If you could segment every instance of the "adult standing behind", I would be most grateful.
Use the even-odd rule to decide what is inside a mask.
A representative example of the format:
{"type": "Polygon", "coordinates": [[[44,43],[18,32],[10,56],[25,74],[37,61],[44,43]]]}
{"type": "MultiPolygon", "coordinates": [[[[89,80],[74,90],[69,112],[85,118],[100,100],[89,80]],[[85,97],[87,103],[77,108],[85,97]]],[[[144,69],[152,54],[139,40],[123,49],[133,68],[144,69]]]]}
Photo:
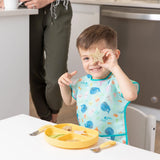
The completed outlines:
{"type": "MultiPolygon", "coordinates": [[[[32,15],[30,18],[30,85],[32,98],[38,114],[40,117],[42,119],[54,122],[58,121],[57,120],[57,115],[62,105],[62,100],[59,87],[57,82],[60,75],[67,71],[67,64],[68,52],[70,35],[72,12],[71,5],[69,0],[28,0],[24,5],[28,8],[39,8],[39,15],[32,15]],[[45,55],[45,61],[43,60],[45,55]]],[[[27,0],[20,0],[25,1],[27,0]]]]}
{"type": "Polygon", "coordinates": [[[72,13],[72,9],[69,0],[20,0],[21,2],[25,2],[25,6],[30,9],[34,8],[39,9],[39,14],[30,16],[30,86],[32,98],[37,112],[40,118],[49,121],[56,122],[57,120],[58,113],[62,105],[62,100],[58,83],[58,79],[61,75],[67,71],[67,63],[68,53],[70,34],[72,13]]]}

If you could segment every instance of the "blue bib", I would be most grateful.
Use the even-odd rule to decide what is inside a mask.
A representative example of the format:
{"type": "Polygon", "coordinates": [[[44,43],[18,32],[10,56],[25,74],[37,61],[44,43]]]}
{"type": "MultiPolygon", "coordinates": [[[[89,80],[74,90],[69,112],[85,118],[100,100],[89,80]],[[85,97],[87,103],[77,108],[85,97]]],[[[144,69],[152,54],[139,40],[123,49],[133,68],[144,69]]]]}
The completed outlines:
{"type": "MultiPolygon", "coordinates": [[[[77,116],[79,124],[80,125],[89,128],[98,130],[99,134],[99,136],[104,137],[120,142],[128,144],[127,128],[126,119],[126,109],[128,105],[130,102],[126,100],[125,99],[122,94],[119,87],[118,83],[115,77],[111,72],[105,79],[92,79],[92,75],[87,75],[78,79],[75,83],[71,85],[72,95],[72,97],[76,100],[77,104],[77,116]]],[[[132,82],[137,88],[137,92],[139,89],[139,85],[137,82],[133,81],[132,82]]]]}

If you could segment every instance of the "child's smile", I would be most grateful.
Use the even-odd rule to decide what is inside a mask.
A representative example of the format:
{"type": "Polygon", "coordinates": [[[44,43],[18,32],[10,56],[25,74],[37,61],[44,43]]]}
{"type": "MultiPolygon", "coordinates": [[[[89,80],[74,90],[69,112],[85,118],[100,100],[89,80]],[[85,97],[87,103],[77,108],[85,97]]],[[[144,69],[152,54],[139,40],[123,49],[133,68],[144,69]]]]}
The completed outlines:
{"type": "MultiPolygon", "coordinates": [[[[97,44],[95,48],[93,45],[93,47],[87,50],[79,49],[81,57],[81,62],[82,60],[83,67],[86,73],[91,75],[92,77],[92,79],[102,79],[106,78],[109,73],[109,71],[101,66],[100,67],[99,62],[95,62],[91,55],[91,54],[95,52],[97,47],[99,46],[97,44]]],[[[102,44],[101,45],[102,47],[102,44]]]]}
{"type": "Polygon", "coordinates": [[[89,67],[88,71],[86,68],[85,70],[88,74],[92,75],[92,79],[102,79],[106,78],[109,72],[109,71],[102,67],[98,65],[94,65],[96,66],[89,66],[89,67]]]}
{"type": "Polygon", "coordinates": [[[94,66],[89,68],[90,72],[95,73],[100,72],[102,69],[102,67],[97,65],[98,66],[94,66]]]}

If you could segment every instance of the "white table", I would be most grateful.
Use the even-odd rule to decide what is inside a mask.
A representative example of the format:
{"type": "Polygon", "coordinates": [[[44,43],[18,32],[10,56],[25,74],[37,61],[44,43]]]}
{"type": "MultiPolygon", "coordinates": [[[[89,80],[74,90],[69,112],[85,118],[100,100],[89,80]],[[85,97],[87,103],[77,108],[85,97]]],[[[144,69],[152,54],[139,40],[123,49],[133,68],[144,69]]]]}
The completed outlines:
{"type": "MultiPolygon", "coordinates": [[[[140,149],[119,143],[115,146],[104,150],[98,153],[94,153],[90,150],[88,148],[86,149],[75,150],[63,149],[52,146],[47,143],[44,138],[44,132],[37,136],[31,136],[28,134],[36,130],[40,127],[47,124],[52,123],[31,117],[27,115],[18,115],[13,117],[2,120],[0,120],[0,159],[7,160],[44,160],[54,160],[52,159],[61,160],[86,160],[84,159],[93,160],[143,160],[141,159],[150,160],[160,160],[160,154],[158,154],[140,149]]],[[[102,143],[104,140],[100,138],[98,143],[102,143]]]]}

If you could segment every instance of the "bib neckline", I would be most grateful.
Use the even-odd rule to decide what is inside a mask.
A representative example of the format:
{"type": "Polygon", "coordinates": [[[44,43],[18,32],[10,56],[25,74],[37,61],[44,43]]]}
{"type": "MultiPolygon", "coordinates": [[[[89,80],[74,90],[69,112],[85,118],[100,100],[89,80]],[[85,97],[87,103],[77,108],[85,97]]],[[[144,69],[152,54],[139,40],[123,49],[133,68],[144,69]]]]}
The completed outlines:
{"type": "Polygon", "coordinates": [[[112,72],[110,72],[107,76],[106,78],[100,79],[93,79],[91,75],[89,73],[88,75],[90,78],[90,80],[95,81],[102,81],[107,79],[111,76],[112,72]]]}

